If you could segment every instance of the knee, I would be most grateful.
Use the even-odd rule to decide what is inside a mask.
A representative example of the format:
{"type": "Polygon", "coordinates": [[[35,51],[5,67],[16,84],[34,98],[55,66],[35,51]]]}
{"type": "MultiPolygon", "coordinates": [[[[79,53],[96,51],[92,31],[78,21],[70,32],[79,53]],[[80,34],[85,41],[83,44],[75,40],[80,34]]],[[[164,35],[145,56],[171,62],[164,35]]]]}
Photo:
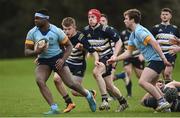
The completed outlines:
{"type": "Polygon", "coordinates": [[[62,81],[60,77],[55,76],[54,79],[54,83],[62,83],[62,81]]]}
{"type": "Polygon", "coordinates": [[[131,71],[127,71],[126,73],[128,77],[131,77],[131,71]]]}
{"type": "Polygon", "coordinates": [[[95,79],[98,79],[101,75],[97,72],[93,71],[93,75],[95,79]]]}
{"type": "Polygon", "coordinates": [[[138,83],[142,88],[144,85],[145,81],[141,79],[139,79],[138,83]]]}
{"type": "Polygon", "coordinates": [[[46,85],[45,81],[42,79],[38,78],[37,77],[36,82],[39,87],[42,87],[46,85]]]}
{"type": "Polygon", "coordinates": [[[164,75],[165,79],[169,79],[170,77],[170,72],[164,72],[164,75]]]}
{"type": "Polygon", "coordinates": [[[106,83],[106,88],[108,91],[112,91],[114,87],[114,85],[109,83],[106,83]]]}
{"type": "Polygon", "coordinates": [[[106,89],[109,93],[111,90],[107,85],[106,89]]]}

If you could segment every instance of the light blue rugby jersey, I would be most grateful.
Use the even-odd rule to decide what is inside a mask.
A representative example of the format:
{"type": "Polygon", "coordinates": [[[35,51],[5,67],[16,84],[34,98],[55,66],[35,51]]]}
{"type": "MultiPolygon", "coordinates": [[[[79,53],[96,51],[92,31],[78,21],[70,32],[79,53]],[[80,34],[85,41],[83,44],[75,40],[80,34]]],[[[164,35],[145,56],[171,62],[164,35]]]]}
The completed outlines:
{"type": "Polygon", "coordinates": [[[27,35],[26,40],[31,40],[35,43],[40,40],[44,38],[46,38],[48,40],[49,44],[48,49],[44,50],[41,54],[38,55],[38,58],[50,58],[59,54],[62,53],[62,49],[59,46],[60,42],[65,39],[66,36],[64,32],[59,28],[54,25],[50,24],[49,30],[48,33],[47,32],[44,36],[40,31],[39,28],[36,26],[29,31],[27,35]]]}
{"type": "Polygon", "coordinates": [[[151,38],[151,40],[155,40],[155,39],[151,33],[144,27],[139,24],[138,24],[135,29],[135,31],[131,33],[128,43],[128,45],[133,46],[135,46],[143,55],[146,61],[148,61],[155,60],[160,61],[161,59],[159,55],[152,46],[152,45],[149,44],[145,45],[144,43],[147,36],[150,36],[151,38]]]}

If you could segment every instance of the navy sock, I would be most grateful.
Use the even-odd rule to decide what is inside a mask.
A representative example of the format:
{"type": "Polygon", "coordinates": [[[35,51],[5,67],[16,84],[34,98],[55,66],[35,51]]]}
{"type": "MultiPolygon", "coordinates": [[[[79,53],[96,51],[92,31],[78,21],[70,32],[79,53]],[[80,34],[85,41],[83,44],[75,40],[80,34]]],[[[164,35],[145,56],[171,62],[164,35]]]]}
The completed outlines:
{"type": "Polygon", "coordinates": [[[105,94],[101,95],[102,98],[102,103],[105,99],[106,102],[108,102],[108,98],[107,94],[105,94]]]}
{"type": "Polygon", "coordinates": [[[128,96],[131,96],[132,94],[132,84],[131,79],[128,84],[126,86],[128,96]]]}
{"type": "Polygon", "coordinates": [[[65,101],[67,105],[71,103],[72,103],[72,101],[69,95],[67,93],[67,95],[62,98],[65,100],[65,101]]]}
{"type": "Polygon", "coordinates": [[[124,79],[126,76],[125,72],[123,72],[115,75],[117,79],[124,79]]]}

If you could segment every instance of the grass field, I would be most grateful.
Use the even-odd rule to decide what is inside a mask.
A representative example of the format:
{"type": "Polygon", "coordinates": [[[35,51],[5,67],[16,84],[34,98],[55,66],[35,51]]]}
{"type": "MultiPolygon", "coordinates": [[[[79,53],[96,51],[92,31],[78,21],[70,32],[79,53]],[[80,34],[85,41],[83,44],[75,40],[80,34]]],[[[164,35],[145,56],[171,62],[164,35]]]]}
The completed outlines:
{"type": "MultiPolygon", "coordinates": [[[[18,117],[43,117],[42,113],[50,109],[45,101],[42,97],[35,82],[34,75],[34,69],[35,67],[33,63],[33,59],[14,59],[12,60],[0,60],[0,117],[9,117],[9,116],[13,117],[17,116],[18,117]]],[[[76,108],[72,112],[65,114],[64,113],[57,115],[53,115],[59,117],[179,117],[180,113],[153,113],[153,110],[144,107],[140,105],[140,98],[144,95],[145,91],[138,86],[136,77],[133,76],[133,98],[128,99],[129,107],[126,111],[119,113],[114,112],[117,106],[117,101],[110,102],[111,106],[110,111],[100,111],[98,110],[94,113],[91,112],[87,103],[85,99],[80,97],[74,97],[70,94],[73,100],[76,104],[76,108]]],[[[83,85],[87,88],[92,88],[97,90],[97,104],[100,104],[101,98],[95,81],[92,76],[92,70],[93,66],[92,59],[88,59],[88,64],[86,74],[83,85]]],[[[54,99],[59,105],[61,112],[65,107],[64,101],[55,88],[51,77],[48,82],[48,86],[49,86],[53,94],[54,99]]],[[[177,61],[175,69],[173,76],[176,80],[180,81],[179,79],[180,75],[179,71],[180,67],[180,61],[177,61]]],[[[119,80],[114,83],[118,86],[124,95],[126,95],[126,91],[122,80],[119,80]]],[[[117,71],[121,71],[121,65],[119,65],[117,71]]]]}

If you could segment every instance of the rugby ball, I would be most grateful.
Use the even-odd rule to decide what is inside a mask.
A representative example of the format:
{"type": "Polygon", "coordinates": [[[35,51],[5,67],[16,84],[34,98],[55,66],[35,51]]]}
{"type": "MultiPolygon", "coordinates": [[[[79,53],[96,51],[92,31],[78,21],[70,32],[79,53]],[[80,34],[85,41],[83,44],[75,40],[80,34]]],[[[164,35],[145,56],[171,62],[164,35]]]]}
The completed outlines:
{"type": "Polygon", "coordinates": [[[42,39],[38,41],[37,41],[35,45],[35,49],[34,47],[35,51],[37,48],[41,48],[47,49],[48,48],[48,44],[47,39],[42,39]],[[44,47],[45,47],[46,48],[44,48],[44,47]]]}

